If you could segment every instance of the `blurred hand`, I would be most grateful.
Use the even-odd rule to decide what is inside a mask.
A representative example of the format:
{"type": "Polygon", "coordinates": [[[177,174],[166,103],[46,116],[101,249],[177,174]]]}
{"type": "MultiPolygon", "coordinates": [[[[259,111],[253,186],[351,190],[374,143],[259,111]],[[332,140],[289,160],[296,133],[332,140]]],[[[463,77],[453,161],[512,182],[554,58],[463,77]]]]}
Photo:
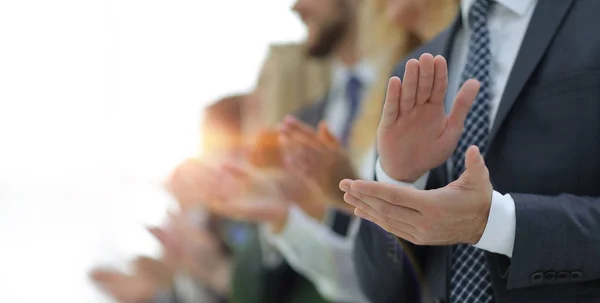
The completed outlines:
{"type": "Polygon", "coordinates": [[[248,154],[248,162],[252,164],[254,167],[261,168],[283,168],[282,147],[280,143],[280,134],[278,130],[270,129],[264,129],[259,131],[253,144],[250,148],[248,154]]]}
{"type": "Polygon", "coordinates": [[[315,183],[299,174],[278,169],[258,170],[248,166],[244,166],[233,163],[226,163],[222,168],[223,175],[219,177],[227,191],[219,195],[224,198],[220,203],[216,211],[239,219],[269,223],[273,226],[274,232],[282,229],[286,224],[289,206],[293,203],[298,206],[308,215],[317,220],[322,220],[325,215],[327,208],[322,201],[326,198],[315,183]]]}
{"type": "Polygon", "coordinates": [[[218,185],[218,181],[214,177],[214,168],[197,160],[187,160],[176,167],[167,181],[167,189],[177,200],[181,209],[184,211],[196,209],[201,205],[204,205],[215,198],[212,194],[214,188],[218,185]]]}
{"type": "Polygon", "coordinates": [[[190,224],[182,214],[175,215],[170,215],[170,219],[168,228],[150,228],[149,230],[159,241],[162,245],[164,250],[164,259],[166,263],[170,264],[179,271],[187,273],[198,281],[223,295],[229,294],[231,273],[231,262],[230,257],[223,252],[217,239],[211,233],[204,229],[190,224]]]}
{"type": "Polygon", "coordinates": [[[96,269],[91,274],[92,280],[100,286],[105,292],[116,300],[121,303],[142,303],[151,302],[157,295],[161,291],[171,292],[171,284],[174,270],[161,261],[145,257],[139,257],[133,262],[134,268],[134,273],[130,275],[113,270],[105,269],[96,269]]]}
{"type": "Polygon", "coordinates": [[[357,178],[348,155],[337,139],[329,131],[324,121],[320,123],[316,131],[309,126],[291,116],[287,116],[282,125],[285,164],[288,170],[297,171],[303,173],[306,177],[315,181],[330,198],[328,201],[334,202],[336,207],[343,205],[343,192],[339,190],[338,185],[340,181],[347,178],[352,179],[357,178]]]}
{"type": "Polygon", "coordinates": [[[423,54],[419,60],[414,59],[407,61],[403,84],[398,77],[392,77],[389,82],[381,121],[378,129],[377,144],[380,162],[384,171],[391,177],[399,181],[413,182],[430,170],[444,163],[453,153],[461,136],[466,116],[479,90],[479,82],[473,79],[469,80],[462,86],[455,99],[450,115],[446,116],[444,108],[444,100],[448,83],[447,65],[445,59],[441,56],[434,57],[429,54],[423,54]]]}

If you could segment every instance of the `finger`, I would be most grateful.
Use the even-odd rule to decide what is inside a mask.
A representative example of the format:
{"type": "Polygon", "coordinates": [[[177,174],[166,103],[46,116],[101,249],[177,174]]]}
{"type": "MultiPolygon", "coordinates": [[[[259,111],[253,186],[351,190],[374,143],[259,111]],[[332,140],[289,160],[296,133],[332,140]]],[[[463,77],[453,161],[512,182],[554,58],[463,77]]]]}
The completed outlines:
{"type": "Polygon", "coordinates": [[[485,162],[477,146],[474,145],[469,147],[466,153],[465,158],[465,163],[466,169],[469,173],[469,175],[474,176],[479,179],[484,179],[488,178],[488,170],[485,164],[485,162]]]}
{"type": "Polygon", "coordinates": [[[350,193],[354,194],[355,193],[361,194],[365,196],[376,197],[394,205],[400,205],[420,212],[421,208],[421,198],[418,194],[418,191],[413,188],[392,185],[379,182],[359,180],[352,183],[350,193]]]}
{"type": "Polygon", "coordinates": [[[420,218],[419,213],[411,209],[401,206],[391,204],[378,198],[367,196],[362,196],[355,194],[350,194],[346,193],[344,197],[348,196],[348,203],[379,219],[384,220],[391,219],[395,221],[403,222],[414,227],[420,218]]]}
{"type": "Polygon", "coordinates": [[[470,79],[465,82],[458,93],[456,97],[450,114],[448,120],[448,130],[451,134],[460,136],[464,128],[465,120],[470,109],[476,98],[479,91],[480,85],[478,81],[474,79],[470,79]]]}
{"type": "Polygon", "coordinates": [[[304,175],[311,173],[312,169],[311,170],[311,165],[309,160],[301,158],[302,157],[291,157],[287,159],[288,166],[287,164],[287,166],[289,170],[295,171],[304,175]]]}
{"type": "Polygon", "coordinates": [[[417,93],[416,98],[416,105],[420,105],[425,103],[430,97],[432,93],[433,82],[434,78],[434,57],[430,54],[426,53],[420,56],[419,63],[419,76],[417,93]]]}
{"type": "Polygon", "coordinates": [[[290,115],[289,115],[284,118],[282,130],[284,134],[292,134],[296,135],[311,138],[315,138],[316,134],[315,130],[310,126],[290,115]]]}
{"type": "Polygon", "coordinates": [[[339,186],[340,190],[347,193],[348,192],[351,190],[351,186],[354,181],[353,180],[345,179],[341,181],[340,180],[339,186]]]}
{"type": "Polygon", "coordinates": [[[327,150],[327,147],[324,142],[320,140],[316,135],[309,137],[301,135],[293,134],[283,135],[282,143],[284,150],[284,154],[288,156],[293,156],[299,152],[303,151],[307,153],[316,154],[318,155],[325,154],[327,150]]]}
{"type": "Polygon", "coordinates": [[[276,220],[284,216],[288,209],[281,204],[277,204],[277,202],[247,201],[249,203],[240,203],[230,208],[232,214],[241,219],[256,222],[266,222],[276,220]]]}
{"type": "Polygon", "coordinates": [[[148,227],[147,229],[160,243],[164,245],[165,244],[168,242],[168,237],[166,231],[165,232],[162,228],[154,227],[148,227]]]}
{"type": "Polygon", "coordinates": [[[195,249],[197,249],[208,246],[211,246],[217,242],[214,236],[209,232],[203,228],[194,228],[193,230],[189,228],[185,234],[185,240],[186,246],[190,246],[195,249]]]}
{"type": "Polygon", "coordinates": [[[132,263],[136,271],[144,274],[155,275],[159,275],[163,273],[166,267],[160,261],[144,256],[140,256],[135,259],[132,263]]]}
{"type": "Polygon", "coordinates": [[[114,270],[106,269],[94,269],[90,274],[90,278],[95,282],[101,284],[106,284],[122,280],[122,279],[124,275],[114,270]]]}
{"type": "Polygon", "coordinates": [[[410,59],[406,64],[405,72],[403,80],[403,86],[401,91],[400,112],[401,116],[406,114],[412,110],[415,104],[417,90],[418,86],[419,74],[419,61],[415,59],[410,59]]]}
{"type": "Polygon", "coordinates": [[[244,178],[248,178],[250,174],[250,172],[249,168],[238,163],[231,161],[225,161],[221,166],[222,172],[229,175],[234,178],[237,179],[244,178]]]}
{"type": "Polygon", "coordinates": [[[396,77],[391,77],[388,83],[385,101],[384,100],[383,112],[380,124],[384,127],[388,127],[396,122],[396,121],[400,115],[400,97],[402,89],[402,84],[400,78],[396,77]]]}
{"type": "Polygon", "coordinates": [[[350,205],[354,207],[356,209],[360,209],[367,213],[371,214],[375,217],[379,216],[379,213],[374,209],[366,203],[356,196],[349,193],[345,193],[343,197],[345,202],[350,205]]]}
{"type": "Polygon", "coordinates": [[[439,55],[434,58],[434,77],[431,96],[430,95],[429,102],[436,104],[443,104],[444,102],[448,84],[448,72],[447,63],[444,57],[439,55]]]}
{"type": "Polygon", "coordinates": [[[384,229],[386,231],[411,242],[414,243],[416,242],[416,237],[410,232],[401,228],[403,226],[408,228],[408,226],[402,225],[402,222],[399,222],[398,226],[384,222],[357,208],[354,213],[358,217],[370,221],[384,229]]]}
{"type": "Polygon", "coordinates": [[[159,242],[163,247],[166,252],[170,254],[177,254],[179,251],[176,238],[173,234],[177,231],[173,231],[170,233],[161,228],[149,227],[148,230],[159,242]]]}
{"type": "Polygon", "coordinates": [[[328,128],[327,123],[323,120],[319,123],[318,130],[318,136],[321,141],[331,148],[336,148],[341,145],[340,144],[336,137],[332,134],[328,128]]]}

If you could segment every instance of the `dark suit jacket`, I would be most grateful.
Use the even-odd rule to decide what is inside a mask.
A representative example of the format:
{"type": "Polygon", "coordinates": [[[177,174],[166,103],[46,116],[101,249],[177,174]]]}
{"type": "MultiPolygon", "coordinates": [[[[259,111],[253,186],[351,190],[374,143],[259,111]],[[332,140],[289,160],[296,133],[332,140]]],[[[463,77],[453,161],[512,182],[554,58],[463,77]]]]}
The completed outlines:
{"type": "MultiPolygon", "coordinates": [[[[254,232],[251,239],[243,250],[236,254],[236,260],[233,285],[233,302],[240,303],[311,303],[328,302],[317,291],[310,281],[294,271],[285,261],[278,267],[274,269],[267,269],[262,264],[262,254],[257,232],[254,232]]],[[[306,123],[315,127],[324,116],[326,101],[324,100],[311,106],[304,108],[297,114],[298,118],[306,123]]],[[[348,216],[341,214],[337,214],[334,221],[334,231],[338,225],[346,225],[344,221],[348,221],[348,216]]]]}
{"type": "MultiPolygon", "coordinates": [[[[516,207],[516,234],[512,258],[492,253],[486,253],[497,303],[514,302],[600,302],[600,35],[600,0],[543,0],[538,3],[502,97],[500,106],[490,134],[489,149],[485,157],[495,191],[512,194],[516,207]]],[[[392,237],[374,224],[363,222],[356,244],[355,259],[365,293],[372,302],[416,302],[405,296],[424,291],[423,302],[448,302],[451,248],[416,246],[402,241],[402,246],[392,237]],[[415,276],[423,281],[419,284],[415,282],[415,276]]],[[[448,56],[456,30],[462,25],[459,17],[452,27],[414,53],[411,58],[426,52],[448,56]]],[[[431,171],[427,189],[443,187],[448,183],[445,165],[431,171]]],[[[403,76],[405,63],[401,63],[393,74],[403,76]]]]}

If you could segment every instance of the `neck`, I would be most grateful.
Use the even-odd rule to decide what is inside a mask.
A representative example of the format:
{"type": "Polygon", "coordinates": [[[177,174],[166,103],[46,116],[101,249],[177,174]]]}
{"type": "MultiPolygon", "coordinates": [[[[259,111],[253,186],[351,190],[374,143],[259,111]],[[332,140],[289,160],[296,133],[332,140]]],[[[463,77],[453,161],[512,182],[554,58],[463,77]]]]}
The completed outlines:
{"type": "Polygon", "coordinates": [[[457,13],[458,11],[458,6],[453,3],[453,1],[447,1],[447,5],[441,5],[435,1],[429,1],[429,4],[422,10],[417,22],[413,29],[414,32],[422,42],[428,41],[435,37],[449,25],[457,13]]]}
{"type": "Polygon", "coordinates": [[[338,59],[348,66],[352,66],[358,63],[360,59],[360,54],[358,46],[358,35],[357,26],[353,23],[348,29],[344,38],[340,42],[334,54],[338,59]]]}

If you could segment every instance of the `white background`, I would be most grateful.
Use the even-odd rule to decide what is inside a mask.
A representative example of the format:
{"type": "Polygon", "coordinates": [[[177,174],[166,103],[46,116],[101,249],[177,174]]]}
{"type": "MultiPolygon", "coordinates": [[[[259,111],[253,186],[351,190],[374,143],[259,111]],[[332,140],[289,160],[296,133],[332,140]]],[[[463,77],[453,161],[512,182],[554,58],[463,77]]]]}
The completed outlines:
{"type": "Polygon", "coordinates": [[[161,188],[161,182],[173,165],[197,152],[199,114],[203,106],[219,97],[252,89],[269,43],[297,41],[303,37],[303,28],[290,10],[292,0],[0,0],[0,302],[51,302],[82,303],[109,302],[88,282],[87,273],[94,265],[106,263],[121,265],[129,258],[141,253],[154,254],[158,245],[144,230],[144,225],[158,224],[170,199],[161,188]]]}

